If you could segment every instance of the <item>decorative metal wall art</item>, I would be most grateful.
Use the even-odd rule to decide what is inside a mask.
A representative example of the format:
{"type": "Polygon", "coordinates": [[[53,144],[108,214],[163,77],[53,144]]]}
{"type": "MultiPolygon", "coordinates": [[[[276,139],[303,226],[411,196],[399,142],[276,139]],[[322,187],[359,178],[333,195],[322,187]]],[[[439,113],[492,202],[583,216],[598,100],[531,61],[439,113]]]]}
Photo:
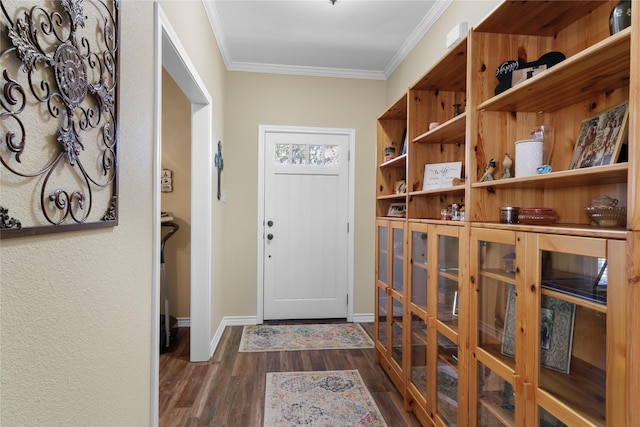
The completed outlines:
{"type": "Polygon", "coordinates": [[[0,238],[5,238],[118,225],[118,125],[119,1],[79,0],[31,1],[19,0],[0,0],[0,100],[0,238]]]}

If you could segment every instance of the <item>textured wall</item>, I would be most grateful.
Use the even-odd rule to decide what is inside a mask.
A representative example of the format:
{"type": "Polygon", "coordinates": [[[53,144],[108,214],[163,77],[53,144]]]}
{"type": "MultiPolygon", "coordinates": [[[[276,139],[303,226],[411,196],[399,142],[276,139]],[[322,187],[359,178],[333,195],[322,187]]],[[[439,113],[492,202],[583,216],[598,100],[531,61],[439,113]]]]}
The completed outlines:
{"type": "Polygon", "coordinates": [[[0,241],[1,295],[0,426],[41,426],[148,425],[150,418],[152,235],[152,166],[153,122],[153,2],[122,2],[121,98],[119,227],[0,241]]]}
{"type": "Polygon", "coordinates": [[[226,229],[234,231],[226,240],[225,275],[225,315],[256,316],[257,275],[256,264],[257,251],[258,149],[258,128],[259,124],[272,125],[354,128],[356,132],[355,165],[355,242],[354,314],[373,314],[374,253],[375,143],[376,118],[386,107],[385,91],[387,84],[383,81],[311,77],[232,72],[228,76],[226,113],[228,140],[231,146],[227,152],[225,167],[227,172],[228,194],[226,229]]]}
{"type": "MultiPolygon", "coordinates": [[[[178,231],[168,239],[165,245],[165,267],[169,289],[170,309],[170,315],[181,318],[190,316],[191,243],[191,103],[167,72],[163,69],[162,94],[162,167],[171,170],[173,174],[173,192],[161,193],[161,210],[173,212],[174,222],[180,227],[178,231]]],[[[161,293],[161,312],[164,313],[164,293],[161,293]]],[[[163,236],[170,229],[166,226],[163,230],[163,236]]]]}

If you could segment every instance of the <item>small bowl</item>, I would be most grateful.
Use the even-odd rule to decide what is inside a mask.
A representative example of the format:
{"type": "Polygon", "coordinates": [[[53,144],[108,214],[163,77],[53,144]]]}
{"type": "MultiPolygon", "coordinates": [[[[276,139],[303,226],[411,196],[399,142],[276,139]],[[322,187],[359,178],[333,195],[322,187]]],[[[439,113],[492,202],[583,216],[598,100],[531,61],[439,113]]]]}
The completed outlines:
{"type": "Polygon", "coordinates": [[[551,208],[521,208],[518,216],[518,220],[521,224],[534,225],[547,225],[551,224],[555,222],[556,218],[555,214],[551,208]]]}
{"type": "Polygon", "coordinates": [[[626,207],[608,206],[591,206],[583,208],[591,220],[593,225],[601,227],[611,227],[622,226],[626,224],[626,207]]]}

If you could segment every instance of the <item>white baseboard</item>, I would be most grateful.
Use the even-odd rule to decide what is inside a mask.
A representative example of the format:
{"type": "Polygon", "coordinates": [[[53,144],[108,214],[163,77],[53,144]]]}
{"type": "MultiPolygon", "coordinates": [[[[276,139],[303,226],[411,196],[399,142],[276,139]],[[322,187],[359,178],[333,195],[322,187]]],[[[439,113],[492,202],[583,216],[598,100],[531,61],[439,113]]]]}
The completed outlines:
{"type": "Polygon", "coordinates": [[[257,320],[256,316],[231,316],[229,317],[224,317],[218,327],[210,344],[210,357],[212,357],[219,343],[225,328],[228,326],[248,326],[257,324],[257,320]]]}
{"type": "MultiPolygon", "coordinates": [[[[228,317],[224,317],[216,331],[210,345],[210,357],[212,357],[219,343],[225,328],[228,326],[251,326],[257,324],[257,316],[230,316],[228,317]]],[[[353,323],[374,323],[374,313],[365,313],[363,314],[353,314],[353,323]]]]}
{"type": "Polygon", "coordinates": [[[353,322],[356,323],[373,323],[374,321],[374,314],[372,313],[362,313],[360,314],[354,314],[353,317],[353,322]]]}

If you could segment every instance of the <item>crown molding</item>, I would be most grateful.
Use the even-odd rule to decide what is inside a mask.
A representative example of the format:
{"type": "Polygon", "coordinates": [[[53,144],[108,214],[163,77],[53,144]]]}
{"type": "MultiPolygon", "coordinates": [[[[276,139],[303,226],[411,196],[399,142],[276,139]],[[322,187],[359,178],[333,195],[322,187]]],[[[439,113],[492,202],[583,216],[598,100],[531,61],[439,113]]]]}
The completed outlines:
{"type": "Polygon", "coordinates": [[[454,0],[440,0],[435,2],[434,8],[433,7],[403,44],[390,61],[384,71],[385,79],[389,77],[423,38],[426,34],[451,4],[454,0]]]}
{"type": "Polygon", "coordinates": [[[358,70],[321,67],[295,66],[272,64],[238,62],[231,62],[230,66],[226,67],[228,71],[239,71],[259,73],[281,74],[322,77],[350,78],[359,79],[386,80],[386,77],[382,71],[358,70]]]}

